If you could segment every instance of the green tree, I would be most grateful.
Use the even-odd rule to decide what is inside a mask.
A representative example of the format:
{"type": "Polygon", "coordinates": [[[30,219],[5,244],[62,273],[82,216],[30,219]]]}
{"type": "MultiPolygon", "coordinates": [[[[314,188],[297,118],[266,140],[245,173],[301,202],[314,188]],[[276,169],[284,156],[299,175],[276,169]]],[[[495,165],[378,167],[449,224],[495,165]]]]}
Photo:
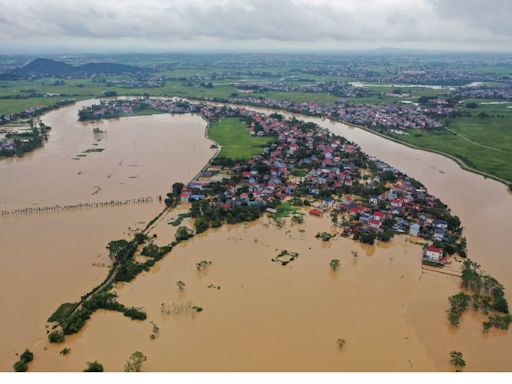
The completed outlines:
{"type": "Polygon", "coordinates": [[[142,368],[142,364],[147,360],[147,358],[142,352],[138,351],[135,351],[130,357],[125,364],[124,369],[125,372],[141,372],[142,368]]]}
{"type": "Polygon", "coordinates": [[[48,336],[49,341],[52,343],[60,343],[64,342],[65,338],[64,334],[62,332],[58,331],[52,331],[48,336]]]}
{"type": "Polygon", "coordinates": [[[29,350],[27,349],[21,354],[20,359],[21,360],[27,363],[33,361],[33,353],[29,350]]]}
{"type": "Polygon", "coordinates": [[[178,242],[184,241],[192,237],[193,237],[193,231],[185,226],[182,226],[177,229],[177,231],[175,237],[178,242]]]}
{"type": "Polygon", "coordinates": [[[184,187],[184,184],[182,183],[177,182],[172,185],[172,193],[173,193],[175,197],[179,197],[184,187]]]}
{"type": "Polygon", "coordinates": [[[209,222],[207,218],[203,216],[201,216],[196,219],[195,224],[196,233],[198,234],[206,231],[209,227],[209,222]]]}
{"type": "Polygon", "coordinates": [[[466,364],[464,359],[463,356],[462,352],[456,351],[451,351],[450,354],[450,363],[459,369],[463,368],[466,364]]]}
{"type": "Polygon", "coordinates": [[[15,372],[26,372],[28,369],[28,364],[25,362],[21,360],[18,360],[13,366],[15,372]]]}
{"type": "Polygon", "coordinates": [[[339,259],[332,259],[329,264],[331,269],[334,271],[335,271],[340,268],[341,263],[339,259]]]}
{"type": "Polygon", "coordinates": [[[85,371],[83,372],[103,372],[104,370],[103,365],[97,361],[93,361],[95,362],[87,362],[87,368],[83,370],[85,371]]]}
{"type": "Polygon", "coordinates": [[[362,232],[359,238],[360,242],[367,244],[374,244],[376,237],[376,236],[375,232],[362,232]]]}

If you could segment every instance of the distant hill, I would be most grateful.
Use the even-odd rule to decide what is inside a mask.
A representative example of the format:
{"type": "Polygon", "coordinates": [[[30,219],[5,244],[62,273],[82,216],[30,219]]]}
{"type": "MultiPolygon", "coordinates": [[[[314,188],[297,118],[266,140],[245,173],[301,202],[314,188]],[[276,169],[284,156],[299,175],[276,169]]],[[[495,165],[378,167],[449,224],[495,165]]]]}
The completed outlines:
{"type": "Polygon", "coordinates": [[[35,76],[44,75],[54,76],[71,75],[90,75],[102,73],[115,74],[144,72],[148,69],[123,64],[109,63],[92,63],[76,66],[53,60],[44,58],[38,58],[23,66],[15,69],[10,72],[11,75],[20,76],[37,75],[35,76]]]}

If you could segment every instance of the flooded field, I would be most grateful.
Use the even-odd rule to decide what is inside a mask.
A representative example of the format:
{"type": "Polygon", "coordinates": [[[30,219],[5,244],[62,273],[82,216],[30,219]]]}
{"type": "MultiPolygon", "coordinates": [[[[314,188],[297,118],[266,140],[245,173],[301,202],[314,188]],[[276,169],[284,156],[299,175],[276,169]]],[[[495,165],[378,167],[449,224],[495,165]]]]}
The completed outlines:
{"type": "MultiPolygon", "coordinates": [[[[30,346],[35,355],[30,370],[68,371],[83,370],[87,361],[99,360],[107,370],[119,370],[133,351],[142,351],[149,357],[143,368],[148,371],[290,370],[295,371],[341,370],[410,371],[450,370],[448,352],[454,349],[464,352],[468,370],[511,370],[512,336],[495,330],[484,336],[481,331],[482,319],[468,311],[457,331],[447,325],[447,297],[458,290],[458,278],[421,270],[421,248],[399,237],[389,245],[365,246],[343,238],[327,243],[314,238],[317,232],[330,230],[330,220],[308,217],[304,225],[287,225],[280,229],[266,218],[254,223],[210,230],[178,246],[149,272],[116,289],[122,304],[144,307],[149,319],[142,322],[132,321],[118,313],[98,311],[79,334],[67,338],[63,345],[49,345],[44,334],[45,320],[59,303],[75,299],[105,276],[106,241],[128,234],[128,230],[154,217],[161,205],[153,203],[52,215],[0,218],[3,264],[9,266],[0,271],[3,284],[1,305],[9,309],[2,321],[2,340],[9,340],[0,350],[0,370],[9,370],[15,359],[12,353],[30,346]],[[283,249],[300,253],[298,258],[284,267],[270,260],[283,249]],[[339,271],[330,271],[329,260],[336,258],[342,262],[339,271]],[[202,260],[212,261],[206,269],[198,272],[195,264],[202,260]],[[63,346],[72,349],[68,356],[58,355],[63,346]],[[341,351],[335,342],[340,337],[347,341],[341,351]],[[189,310],[193,305],[204,308],[200,313],[189,310]],[[186,285],[182,291],[175,284],[182,280],[186,285]],[[155,335],[151,321],[160,329],[155,335]]],[[[48,145],[27,158],[0,163],[0,177],[9,188],[0,192],[2,208],[45,202],[56,203],[163,195],[172,182],[193,177],[213,153],[204,137],[205,122],[198,117],[160,115],[121,119],[99,124],[81,124],[72,119],[75,112],[65,109],[46,115],[53,128],[48,145]],[[95,143],[92,127],[107,131],[97,147],[106,147],[104,152],[92,152],[79,160],[71,159],[95,143]],[[57,130],[59,120],[83,138],[67,138],[69,145],[57,145],[67,130],[57,130]],[[62,178],[50,184],[39,172],[53,168],[62,178]],[[17,167],[33,177],[32,184],[18,181],[17,167]],[[76,176],[73,180],[80,185],[68,191],[66,179],[76,176]],[[123,164],[144,164],[144,168],[123,168],[123,164]],[[95,184],[103,188],[92,196],[95,184]],[[47,157],[49,165],[39,163],[47,157]],[[3,176],[11,175],[7,185],[3,176]]],[[[511,266],[505,241],[512,230],[512,198],[501,184],[461,170],[454,162],[438,155],[412,149],[343,124],[305,117],[361,145],[364,151],[387,162],[423,182],[431,193],[445,201],[461,219],[468,239],[469,255],[504,284],[510,299],[512,290],[511,266]]],[[[154,230],[161,245],[171,240],[176,227],[167,224],[179,213],[175,211],[162,218],[154,230]]]]}
{"type": "Polygon", "coordinates": [[[14,352],[30,346],[34,340],[46,340],[44,328],[47,317],[64,301],[74,301],[105,277],[109,263],[105,246],[111,240],[129,236],[129,230],[141,227],[164,208],[157,197],[168,192],[173,182],[190,180],[215,153],[204,135],[206,124],[199,116],[185,115],[176,116],[164,115],[125,118],[88,124],[77,122],[77,110],[88,101],[47,113],[42,120],[53,127],[49,140],[43,148],[22,158],[0,160],[0,211],[27,208],[123,200],[149,196],[155,197],[153,202],[130,204],[118,207],[73,209],[35,214],[16,214],[0,217],[1,267],[0,271],[2,316],[0,320],[0,369],[10,371],[14,352]],[[88,148],[104,148],[103,152],[90,152],[79,160],[72,159],[88,148]],[[94,126],[104,131],[100,135],[93,133],[94,126]]]}

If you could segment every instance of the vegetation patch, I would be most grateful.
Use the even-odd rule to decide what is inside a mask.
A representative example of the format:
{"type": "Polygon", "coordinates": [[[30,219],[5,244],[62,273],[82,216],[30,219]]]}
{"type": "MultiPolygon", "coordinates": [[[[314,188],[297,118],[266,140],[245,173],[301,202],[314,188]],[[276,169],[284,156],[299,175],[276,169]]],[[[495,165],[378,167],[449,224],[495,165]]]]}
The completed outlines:
{"type": "Polygon", "coordinates": [[[84,372],[103,372],[104,370],[104,368],[102,364],[97,361],[92,361],[94,362],[87,362],[87,366],[85,370],[84,368],[84,372]]]}
{"type": "Polygon", "coordinates": [[[318,239],[320,239],[325,242],[327,242],[331,240],[331,239],[336,236],[331,234],[332,233],[324,232],[319,232],[315,237],[318,239]]]}
{"type": "Polygon", "coordinates": [[[450,354],[450,362],[453,366],[457,368],[457,371],[459,371],[466,366],[466,363],[463,357],[463,356],[462,352],[456,351],[451,351],[450,354]]]}
{"type": "Polygon", "coordinates": [[[282,266],[286,266],[289,263],[295,260],[299,255],[299,253],[286,250],[283,250],[275,257],[271,259],[272,261],[273,262],[281,264],[282,266]]]}
{"type": "Polygon", "coordinates": [[[32,361],[34,356],[32,352],[30,350],[26,349],[20,356],[19,360],[13,365],[14,371],[17,372],[26,372],[28,369],[28,364],[32,361]]]}
{"type": "Polygon", "coordinates": [[[219,157],[235,160],[245,160],[250,159],[253,155],[260,154],[265,146],[276,139],[272,137],[265,137],[251,136],[247,124],[239,118],[223,118],[216,121],[212,122],[208,130],[208,136],[215,141],[221,146],[219,157]]]}
{"type": "Polygon", "coordinates": [[[277,206],[276,212],[273,216],[274,218],[279,219],[283,218],[288,217],[291,215],[302,215],[302,214],[292,203],[292,202],[287,201],[289,202],[283,202],[277,206]]]}
{"type": "Polygon", "coordinates": [[[61,322],[63,321],[74,311],[78,304],[76,303],[62,303],[58,308],[48,319],[48,322],[61,322]]]}
{"type": "Polygon", "coordinates": [[[170,225],[175,226],[180,226],[184,219],[191,217],[190,213],[188,212],[185,213],[182,213],[177,216],[174,220],[169,222],[170,225]]]}
{"type": "Polygon", "coordinates": [[[65,337],[64,334],[60,331],[57,330],[53,331],[48,334],[48,338],[50,343],[61,343],[65,341],[65,337]]]}
{"type": "Polygon", "coordinates": [[[174,303],[168,304],[162,303],[160,308],[162,315],[183,316],[187,316],[194,317],[198,313],[203,311],[202,307],[195,305],[191,302],[181,303],[174,303]]]}
{"type": "Polygon", "coordinates": [[[512,317],[509,313],[509,307],[504,292],[504,287],[497,280],[481,271],[480,265],[466,258],[463,264],[463,268],[461,278],[461,288],[472,295],[462,292],[449,297],[450,307],[447,312],[450,323],[455,326],[458,326],[462,315],[471,303],[473,310],[481,312],[489,316],[487,321],[483,322],[483,329],[486,333],[492,328],[507,330],[512,322],[512,317]]]}

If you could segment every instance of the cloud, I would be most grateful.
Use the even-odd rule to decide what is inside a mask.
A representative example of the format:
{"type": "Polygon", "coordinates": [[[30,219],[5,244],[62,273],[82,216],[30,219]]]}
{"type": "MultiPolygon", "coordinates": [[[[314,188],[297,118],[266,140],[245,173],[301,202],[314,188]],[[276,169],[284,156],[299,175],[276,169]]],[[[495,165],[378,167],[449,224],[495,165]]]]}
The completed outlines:
{"type": "Polygon", "coordinates": [[[41,44],[48,46],[83,46],[122,47],[137,43],[139,48],[186,47],[247,47],[281,46],[322,47],[390,44],[395,45],[408,44],[429,47],[439,42],[456,44],[463,42],[480,46],[484,43],[506,44],[512,41],[511,25],[505,20],[512,12],[512,2],[504,0],[409,0],[405,1],[389,0],[342,1],[338,0],[163,0],[89,0],[85,2],[54,0],[0,0],[2,15],[0,19],[0,37],[5,47],[41,44]]]}

